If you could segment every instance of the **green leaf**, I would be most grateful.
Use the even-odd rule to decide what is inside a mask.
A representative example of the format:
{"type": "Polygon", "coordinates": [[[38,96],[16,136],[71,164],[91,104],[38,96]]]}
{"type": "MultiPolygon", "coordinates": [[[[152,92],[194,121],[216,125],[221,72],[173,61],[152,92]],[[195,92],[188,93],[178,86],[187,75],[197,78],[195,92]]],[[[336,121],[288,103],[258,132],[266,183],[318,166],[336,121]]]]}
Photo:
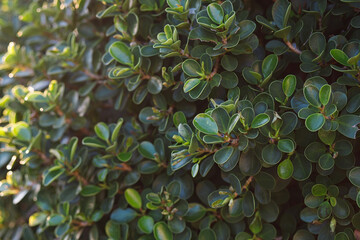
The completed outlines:
{"type": "Polygon", "coordinates": [[[251,128],[259,128],[265,125],[270,121],[270,117],[265,113],[262,113],[256,116],[255,117],[252,121],[251,126],[251,128]]]}
{"type": "Polygon", "coordinates": [[[314,196],[325,196],[327,193],[327,187],[325,185],[321,184],[316,184],[312,186],[311,191],[314,196]]]}
{"type": "Polygon", "coordinates": [[[200,204],[196,203],[189,203],[188,210],[186,213],[185,217],[184,217],[187,222],[196,222],[203,218],[204,217],[206,213],[206,209],[200,204]]]}
{"type": "Polygon", "coordinates": [[[328,131],[321,129],[318,131],[318,135],[321,141],[326,144],[328,145],[332,145],[334,143],[336,136],[336,132],[332,131],[328,131]]]}
{"type": "Polygon", "coordinates": [[[357,94],[351,97],[347,104],[346,109],[349,113],[355,113],[360,107],[360,93],[358,94],[357,94]]]}
{"type": "Polygon", "coordinates": [[[325,123],[325,117],[320,113],[314,113],[312,114],[306,118],[305,123],[306,128],[310,131],[313,132],[315,132],[321,129],[325,123]]]}
{"type": "Polygon", "coordinates": [[[329,202],[325,201],[326,202],[321,203],[317,211],[317,214],[320,219],[326,219],[330,217],[332,212],[332,208],[329,202]]]}
{"type": "Polygon", "coordinates": [[[96,124],[94,129],[97,136],[101,139],[105,141],[109,141],[108,140],[110,136],[110,132],[108,127],[105,123],[101,122],[100,122],[96,124]]]}
{"type": "Polygon", "coordinates": [[[252,236],[248,233],[244,232],[240,232],[236,235],[235,240],[247,240],[252,239],[252,236]]]}
{"type": "Polygon", "coordinates": [[[122,64],[132,67],[134,64],[134,58],[129,48],[125,43],[118,41],[119,42],[115,42],[110,46],[109,51],[110,55],[117,61],[122,64]]]}
{"type": "Polygon", "coordinates": [[[335,236],[335,240],[350,240],[348,236],[345,232],[338,232],[335,236]]]}
{"type": "Polygon", "coordinates": [[[303,90],[304,96],[307,101],[313,106],[318,108],[322,105],[321,104],[319,97],[319,91],[315,86],[310,84],[311,85],[306,85],[303,90]]]}
{"type": "Polygon", "coordinates": [[[197,78],[193,78],[186,80],[186,81],[183,87],[184,92],[186,93],[192,90],[197,86],[200,84],[201,80],[197,78]]]}
{"type": "Polygon", "coordinates": [[[101,187],[94,185],[85,185],[87,186],[83,187],[82,191],[80,193],[81,195],[86,197],[93,196],[99,193],[102,189],[101,187]]]}
{"type": "Polygon", "coordinates": [[[219,25],[223,22],[224,16],[224,12],[222,8],[219,4],[215,3],[212,3],[207,6],[207,11],[208,15],[213,22],[219,25]]]}
{"type": "Polygon", "coordinates": [[[354,167],[354,168],[350,170],[348,177],[351,183],[357,187],[360,187],[360,167],[354,167]]]}
{"type": "Polygon", "coordinates": [[[215,152],[214,157],[213,157],[215,162],[218,164],[223,164],[228,161],[234,150],[234,148],[230,146],[226,146],[228,147],[224,147],[219,150],[215,152]]]}
{"type": "Polygon", "coordinates": [[[281,159],[282,158],[282,154],[281,152],[275,144],[269,144],[265,146],[262,151],[262,158],[266,164],[274,165],[278,163],[281,159]]]}
{"type": "Polygon", "coordinates": [[[330,99],[331,93],[331,86],[327,84],[326,84],[322,86],[319,92],[319,99],[322,105],[327,105],[330,99]]]}
{"type": "Polygon", "coordinates": [[[113,131],[112,132],[111,138],[111,142],[113,142],[117,141],[119,134],[121,128],[123,123],[123,119],[121,118],[120,118],[117,123],[113,131]]]}
{"type": "Polygon", "coordinates": [[[293,75],[287,75],[284,79],[282,83],[282,87],[284,94],[288,97],[292,96],[296,88],[296,82],[297,84],[296,77],[293,75]]]}
{"type": "Polygon", "coordinates": [[[257,234],[261,232],[262,228],[263,228],[261,218],[259,214],[256,214],[254,219],[251,222],[249,226],[249,228],[253,234],[257,234]]]}
{"type": "Polygon", "coordinates": [[[66,223],[63,223],[59,225],[55,228],[55,235],[58,237],[63,236],[70,228],[70,224],[68,222],[64,222],[66,223]]]}
{"type": "Polygon", "coordinates": [[[277,0],[274,4],[272,8],[272,16],[274,20],[275,25],[279,28],[281,29],[287,26],[287,22],[291,11],[291,4],[286,0],[277,0]]]}
{"type": "Polygon", "coordinates": [[[230,199],[232,194],[230,190],[226,189],[218,189],[220,190],[216,190],[210,193],[207,198],[209,205],[213,208],[220,208],[224,206],[229,203],[230,199]]]}
{"type": "Polygon", "coordinates": [[[175,126],[176,127],[180,126],[178,125],[182,123],[182,124],[187,123],[187,120],[185,114],[181,111],[177,111],[179,112],[175,112],[173,116],[173,122],[175,126]]]}
{"type": "Polygon", "coordinates": [[[154,146],[151,142],[147,141],[145,141],[140,143],[138,150],[141,155],[146,158],[149,159],[155,160],[156,159],[158,155],[154,146]]]}
{"type": "Polygon", "coordinates": [[[355,139],[356,137],[356,135],[359,129],[358,126],[360,123],[360,116],[354,115],[343,115],[339,117],[336,120],[339,126],[338,125],[337,131],[338,131],[345,136],[349,138],[355,139]]]}
{"type": "Polygon", "coordinates": [[[291,177],[293,173],[294,169],[293,165],[290,159],[288,158],[287,158],[278,165],[277,171],[278,175],[280,178],[285,180],[291,177]]]}
{"type": "Polygon", "coordinates": [[[233,71],[237,68],[238,64],[238,62],[237,58],[231,55],[224,55],[221,59],[221,65],[225,70],[229,71],[233,71]]]}
{"type": "Polygon", "coordinates": [[[201,230],[198,237],[198,240],[217,240],[215,231],[209,228],[205,228],[201,230]]]}
{"type": "Polygon", "coordinates": [[[295,149],[295,145],[293,141],[294,140],[288,139],[281,139],[280,141],[279,139],[277,146],[280,151],[286,153],[292,153],[295,149]]]}
{"type": "MultiPolygon", "coordinates": [[[[327,190],[326,190],[325,194],[321,196],[314,196],[314,195],[310,193],[305,197],[304,202],[307,207],[311,208],[315,208],[319,207],[320,204],[324,201],[327,190]]],[[[318,191],[316,188],[315,191],[318,191]]]]}
{"type": "Polygon", "coordinates": [[[136,209],[140,209],[142,205],[142,200],[140,195],[137,190],[136,190],[132,188],[127,188],[124,193],[126,201],[127,201],[130,206],[136,209]]]}
{"type": "Polygon", "coordinates": [[[353,226],[358,230],[360,230],[360,212],[356,212],[358,213],[354,214],[351,220],[353,226]]]}
{"type": "Polygon", "coordinates": [[[107,236],[113,239],[121,239],[121,229],[120,224],[114,221],[110,220],[109,222],[108,220],[105,226],[105,231],[107,236]]]}
{"type": "Polygon", "coordinates": [[[299,181],[303,181],[309,178],[312,172],[312,165],[310,161],[309,161],[302,155],[297,154],[293,160],[294,171],[292,176],[295,180],[299,181]]]}
{"type": "Polygon", "coordinates": [[[345,66],[351,67],[350,66],[352,65],[348,64],[349,57],[341,50],[339,49],[333,49],[331,50],[330,51],[330,55],[339,63],[345,66]]]}
{"type": "Polygon", "coordinates": [[[47,214],[42,212],[37,212],[33,214],[29,217],[29,226],[31,227],[36,226],[41,224],[46,220],[47,216],[47,214]]]}
{"type": "Polygon", "coordinates": [[[212,111],[211,116],[215,121],[217,123],[218,129],[221,133],[226,133],[228,129],[227,129],[228,127],[230,118],[229,115],[225,109],[221,107],[218,107],[212,111]]]}
{"type": "Polygon", "coordinates": [[[19,140],[29,142],[31,139],[31,133],[29,125],[27,123],[20,121],[22,122],[16,122],[18,123],[14,124],[11,130],[12,133],[14,137],[18,138],[19,140]]]}
{"type": "Polygon", "coordinates": [[[199,75],[203,73],[202,72],[201,67],[199,63],[193,59],[186,59],[182,64],[182,68],[185,74],[191,77],[196,77],[201,76],[199,75]]]}
{"type": "MultiPolygon", "coordinates": [[[[255,30],[256,29],[256,25],[253,21],[247,20],[242,20],[242,21],[238,23],[238,25],[240,28],[239,32],[240,36],[240,40],[242,40],[246,38],[252,34],[255,30]]],[[[228,71],[230,71],[229,69],[228,71]]]]}
{"type": "Polygon", "coordinates": [[[198,130],[203,133],[212,135],[216,135],[218,132],[218,127],[214,119],[209,115],[205,113],[199,113],[193,120],[193,124],[197,130],[198,130]]]}
{"type": "Polygon", "coordinates": [[[114,222],[123,223],[127,223],[133,220],[137,215],[136,211],[130,208],[124,209],[120,208],[116,208],[112,213],[111,212],[110,219],[116,221],[114,222]]]}
{"type": "Polygon", "coordinates": [[[140,230],[146,234],[148,234],[152,233],[154,224],[154,219],[150,216],[143,216],[138,220],[137,224],[140,230]]]}
{"type": "Polygon", "coordinates": [[[153,230],[153,233],[156,240],[172,240],[173,238],[173,236],[168,227],[166,223],[162,221],[155,223],[153,230]]]}
{"type": "Polygon", "coordinates": [[[48,102],[47,98],[42,94],[44,93],[37,91],[32,92],[28,93],[24,99],[26,101],[36,103],[43,103],[48,102]]]}
{"type": "Polygon", "coordinates": [[[272,55],[269,55],[263,60],[262,65],[262,73],[264,77],[264,79],[268,78],[275,70],[277,66],[278,62],[278,57],[274,54],[270,54],[272,55]]]}
{"type": "Polygon", "coordinates": [[[47,222],[49,226],[56,226],[64,222],[65,218],[63,215],[59,214],[52,214],[49,218],[47,222]]]}
{"type": "Polygon", "coordinates": [[[65,169],[60,166],[55,166],[51,168],[46,172],[44,173],[43,182],[44,186],[48,186],[49,185],[58,178],[65,172],[65,169]]]}
{"type": "Polygon", "coordinates": [[[246,191],[245,195],[244,195],[242,204],[243,212],[243,213],[246,217],[250,217],[254,214],[255,210],[255,199],[253,193],[250,191],[246,191]]]}
{"type": "Polygon", "coordinates": [[[86,145],[87,146],[98,148],[105,148],[103,149],[107,148],[107,145],[102,141],[96,138],[92,137],[86,137],[82,140],[82,144],[86,145]]]}
{"type": "Polygon", "coordinates": [[[162,80],[158,77],[156,76],[152,76],[147,83],[147,88],[148,92],[154,95],[160,93],[162,89],[163,84],[162,80]]]}
{"type": "Polygon", "coordinates": [[[313,33],[312,33],[309,39],[309,44],[310,48],[317,56],[321,55],[324,51],[326,47],[326,39],[322,32],[315,32],[313,33]]]}
{"type": "Polygon", "coordinates": [[[241,117],[239,113],[232,115],[229,121],[229,125],[227,131],[227,133],[231,133],[240,119],[240,117],[241,117]]]}
{"type": "Polygon", "coordinates": [[[324,154],[320,157],[319,162],[319,167],[324,170],[329,170],[333,168],[335,163],[335,161],[331,154],[329,153],[325,153],[327,154],[324,154]]]}

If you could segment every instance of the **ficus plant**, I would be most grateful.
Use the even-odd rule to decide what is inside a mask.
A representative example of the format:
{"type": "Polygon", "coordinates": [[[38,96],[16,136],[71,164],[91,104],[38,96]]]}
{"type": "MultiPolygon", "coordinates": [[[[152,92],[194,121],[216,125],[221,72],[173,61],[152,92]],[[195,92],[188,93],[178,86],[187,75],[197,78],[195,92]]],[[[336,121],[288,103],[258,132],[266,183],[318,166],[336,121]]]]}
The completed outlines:
{"type": "Polygon", "coordinates": [[[360,38],[360,0],[223,0],[219,1],[207,0],[48,0],[5,0],[0,2],[0,239],[23,240],[41,239],[140,240],[281,240],[356,240],[360,239],[360,38]]]}

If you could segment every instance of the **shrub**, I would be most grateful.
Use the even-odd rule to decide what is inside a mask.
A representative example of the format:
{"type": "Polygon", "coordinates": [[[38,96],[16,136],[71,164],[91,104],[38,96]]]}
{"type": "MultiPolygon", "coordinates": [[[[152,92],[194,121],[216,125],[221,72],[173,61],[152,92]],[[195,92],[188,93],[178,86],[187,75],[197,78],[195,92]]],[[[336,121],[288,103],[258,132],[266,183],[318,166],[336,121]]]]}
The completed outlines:
{"type": "Polygon", "coordinates": [[[358,133],[360,121],[360,4],[358,0],[282,0],[270,1],[228,0],[224,1],[178,0],[102,0],[61,0],[47,1],[5,0],[0,3],[1,98],[0,157],[0,239],[154,239],[159,240],[212,239],[249,239],[342,240],[360,239],[360,157],[358,133]]]}

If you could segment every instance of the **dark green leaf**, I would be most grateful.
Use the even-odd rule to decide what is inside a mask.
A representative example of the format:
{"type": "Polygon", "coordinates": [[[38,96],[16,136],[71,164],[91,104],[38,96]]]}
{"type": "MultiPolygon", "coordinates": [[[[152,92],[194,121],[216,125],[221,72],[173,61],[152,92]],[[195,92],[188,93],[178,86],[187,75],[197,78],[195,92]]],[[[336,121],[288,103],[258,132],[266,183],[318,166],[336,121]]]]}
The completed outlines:
{"type": "Polygon", "coordinates": [[[201,132],[208,134],[216,135],[218,132],[218,127],[215,121],[212,117],[207,114],[203,113],[199,113],[193,120],[193,125],[201,132]]]}
{"type": "Polygon", "coordinates": [[[114,59],[120,63],[128,66],[132,67],[134,63],[134,58],[129,48],[125,43],[121,42],[115,42],[110,46],[109,51],[109,52],[114,59]]]}

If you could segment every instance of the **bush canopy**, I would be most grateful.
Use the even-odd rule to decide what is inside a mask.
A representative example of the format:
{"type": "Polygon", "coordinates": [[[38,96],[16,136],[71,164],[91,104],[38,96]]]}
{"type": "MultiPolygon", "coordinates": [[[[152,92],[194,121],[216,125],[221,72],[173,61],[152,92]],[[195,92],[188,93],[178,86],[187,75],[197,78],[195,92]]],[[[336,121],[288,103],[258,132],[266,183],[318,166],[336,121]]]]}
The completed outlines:
{"type": "Polygon", "coordinates": [[[360,109],[360,0],[219,0],[2,0],[0,6],[0,237],[5,240],[62,239],[112,240],[250,240],[360,240],[360,147],[359,141],[360,109]]]}

